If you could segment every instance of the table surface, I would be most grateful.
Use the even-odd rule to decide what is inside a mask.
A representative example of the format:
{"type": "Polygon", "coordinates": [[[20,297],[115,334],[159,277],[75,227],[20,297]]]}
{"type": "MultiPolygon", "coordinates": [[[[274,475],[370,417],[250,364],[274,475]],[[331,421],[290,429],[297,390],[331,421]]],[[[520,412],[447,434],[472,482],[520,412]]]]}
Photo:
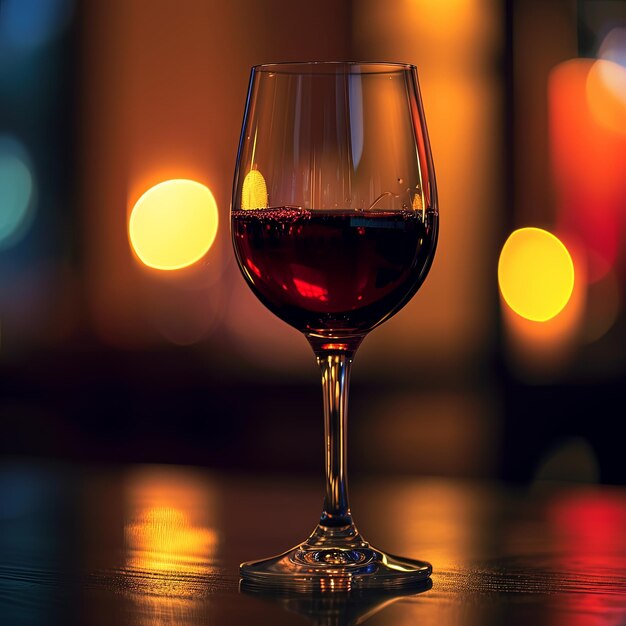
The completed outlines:
{"type": "Polygon", "coordinates": [[[488,625],[613,626],[626,625],[626,488],[602,486],[562,486],[538,484],[523,487],[426,477],[351,477],[352,509],[359,529],[372,544],[393,553],[429,561],[435,566],[431,585],[398,593],[290,595],[260,594],[239,585],[238,562],[273,555],[300,542],[315,525],[321,508],[321,479],[290,476],[235,476],[195,467],[153,465],[90,467],[20,459],[5,459],[0,466],[0,620],[1,624],[239,625],[357,624],[380,625],[488,625]]]}

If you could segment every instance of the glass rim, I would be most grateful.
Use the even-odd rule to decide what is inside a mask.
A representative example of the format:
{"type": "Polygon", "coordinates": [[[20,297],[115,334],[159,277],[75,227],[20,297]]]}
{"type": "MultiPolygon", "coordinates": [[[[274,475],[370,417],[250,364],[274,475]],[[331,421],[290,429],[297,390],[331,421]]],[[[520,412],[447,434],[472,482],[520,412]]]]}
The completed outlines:
{"type": "Polygon", "coordinates": [[[252,71],[256,73],[289,74],[295,75],[299,74],[312,75],[345,74],[379,74],[400,73],[408,71],[417,71],[416,65],[400,62],[343,61],[287,61],[281,62],[260,64],[252,66],[252,71]]]}

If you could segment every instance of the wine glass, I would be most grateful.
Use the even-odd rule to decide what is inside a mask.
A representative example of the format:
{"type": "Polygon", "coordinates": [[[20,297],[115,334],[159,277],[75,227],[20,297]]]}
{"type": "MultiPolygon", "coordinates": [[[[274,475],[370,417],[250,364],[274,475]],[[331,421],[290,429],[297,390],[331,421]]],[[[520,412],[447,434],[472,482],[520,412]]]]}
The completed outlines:
{"type": "Polygon", "coordinates": [[[355,527],[348,502],[346,448],[348,391],[351,363],[362,340],[370,331],[397,312],[412,298],[426,277],[435,252],[438,232],[438,213],[435,178],[415,66],[397,63],[308,62],[259,65],[252,68],[234,179],[231,219],[231,235],[238,264],[251,290],[270,311],[305,335],[321,368],[325,432],[325,496],[320,521],[305,542],[277,556],[241,564],[240,573],[249,583],[305,591],[400,587],[428,579],[433,569],[429,563],[386,554],[368,543],[355,527]]]}

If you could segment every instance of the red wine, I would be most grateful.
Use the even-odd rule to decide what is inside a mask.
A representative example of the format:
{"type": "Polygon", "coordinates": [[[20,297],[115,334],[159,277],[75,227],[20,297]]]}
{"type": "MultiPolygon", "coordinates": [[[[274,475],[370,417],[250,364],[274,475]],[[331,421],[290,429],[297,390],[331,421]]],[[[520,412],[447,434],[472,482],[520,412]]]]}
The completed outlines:
{"type": "Polygon", "coordinates": [[[257,210],[238,210],[232,212],[232,234],[235,251],[242,272],[258,298],[279,317],[301,331],[335,337],[363,334],[400,309],[418,289],[427,274],[435,251],[437,236],[437,214],[433,211],[426,212],[424,220],[422,211],[362,211],[346,210],[324,211],[283,207],[257,210]]]}

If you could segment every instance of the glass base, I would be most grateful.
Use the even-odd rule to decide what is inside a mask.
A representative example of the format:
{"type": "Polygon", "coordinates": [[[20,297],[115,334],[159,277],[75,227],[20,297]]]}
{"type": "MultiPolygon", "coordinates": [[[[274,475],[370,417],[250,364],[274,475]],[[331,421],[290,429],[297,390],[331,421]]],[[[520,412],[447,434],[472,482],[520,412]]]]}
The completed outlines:
{"type": "Polygon", "coordinates": [[[240,572],[243,579],[257,585],[301,591],[347,591],[355,589],[369,589],[400,588],[418,585],[430,577],[432,570],[431,563],[389,555],[372,547],[362,539],[353,527],[330,529],[319,526],[307,541],[279,555],[265,559],[240,564],[240,572]]]}

